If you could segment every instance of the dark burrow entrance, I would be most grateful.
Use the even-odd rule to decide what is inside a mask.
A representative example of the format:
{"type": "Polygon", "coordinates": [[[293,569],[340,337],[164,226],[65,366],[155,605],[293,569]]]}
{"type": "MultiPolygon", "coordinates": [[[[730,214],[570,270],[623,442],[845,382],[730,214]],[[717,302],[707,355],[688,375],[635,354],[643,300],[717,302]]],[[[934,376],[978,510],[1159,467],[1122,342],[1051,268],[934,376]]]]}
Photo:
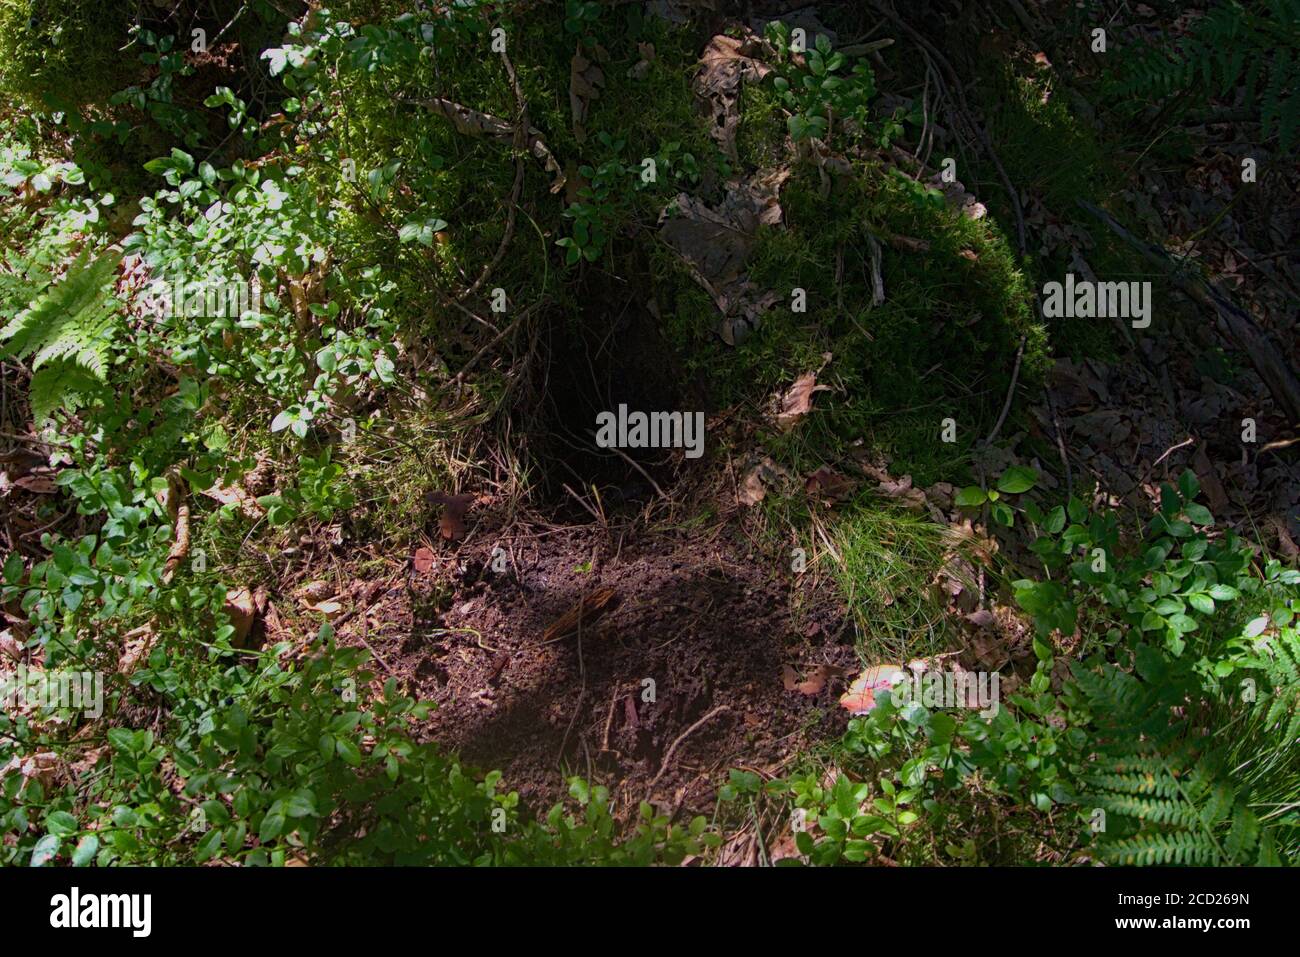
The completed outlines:
{"type": "Polygon", "coordinates": [[[566,514],[572,508],[589,518],[564,486],[588,496],[595,487],[602,506],[616,510],[642,503],[655,494],[652,481],[666,488],[672,477],[672,449],[623,447],[619,452],[597,446],[597,417],[603,412],[617,413],[621,404],[631,412],[693,412],[702,408],[701,399],[684,389],[678,361],[650,305],[651,295],[610,277],[589,280],[577,299],[583,304],[578,311],[548,325],[542,341],[547,361],[535,384],[541,406],[530,414],[531,454],[537,466],[545,500],[566,514]]]}

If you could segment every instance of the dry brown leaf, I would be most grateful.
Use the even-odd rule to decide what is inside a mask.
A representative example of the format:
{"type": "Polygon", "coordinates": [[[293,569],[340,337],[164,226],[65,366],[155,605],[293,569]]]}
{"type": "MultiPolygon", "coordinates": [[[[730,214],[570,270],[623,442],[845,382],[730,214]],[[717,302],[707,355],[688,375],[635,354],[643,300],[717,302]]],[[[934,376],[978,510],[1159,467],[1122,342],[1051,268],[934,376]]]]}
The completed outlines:
{"type": "Polygon", "coordinates": [[[878,490],[889,497],[897,500],[908,508],[924,509],[927,501],[925,494],[922,490],[913,487],[911,475],[904,475],[897,479],[888,479],[880,483],[878,490]]]}
{"type": "Polygon", "coordinates": [[[1215,467],[1206,454],[1206,443],[1201,442],[1193,456],[1193,469],[1205,493],[1211,512],[1221,516],[1229,507],[1229,499],[1215,467]]]}
{"type": "Polygon", "coordinates": [[[790,431],[804,415],[812,410],[812,396],[817,392],[830,390],[828,386],[816,384],[816,373],[808,372],[798,378],[792,386],[785,394],[782,401],[782,409],[775,419],[778,425],[783,431],[790,431]]]}
{"type": "Polygon", "coordinates": [[[598,98],[605,83],[604,70],[585,56],[580,43],[571,60],[570,88],[569,93],[573,132],[577,142],[582,143],[586,141],[586,124],[589,114],[591,101],[598,98]]]}
{"type": "Polygon", "coordinates": [[[243,647],[251,632],[257,615],[257,609],[254,596],[249,588],[240,588],[227,591],[224,609],[235,631],[231,644],[237,647],[243,647]]]}
{"type": "Polygon", "coordinates": [[[23,648],[21,644],[12,634],[9,630],[0,632],[0,652],[15,661],[20,661],[24,656],[23,648]]]}
{"type": "Polygon", "coordinates": [[[740,502],[747,505],[756,505],[764,499],[766,494],[766,486],[762,479],[762,466],[756,466],[743,478],[738,495],[740,502]]]}
{"type": "Polygon", "coordinates": [[[39,752],[22,761],[20,771],[23,777],[36,780],[46,787],[52,783],[60,762],[58,754],[54,752],[39,752]]]}
{"type": "Polygon", "coordinates": [[[828,466],[821,466],[805,480],[805,492],[810,496],[819,497],[831,502],[839,501],[849,496],[854,488],[854,483],[828,466]]]}
{"type": "Polygon", "coordinates": [[[152,624],[147,624],[124,635],[123,652],[119,660],[118,669],[120,673],[128,675],[132,673],[139,664],[151,651],[157,636],[152,624]]]}
{"type": "Polygon", "coordinates": [[[15,480],[37,470],[44,468],[45,457],[24,449],[17,449],[0,453],[0,465],[4,466],[4,473],[8,475],[11,480],[15,480]]]}
{"type": "Polygon", "coordinates": [[[433,504],[442,505],[442,512],[440,518],[440,533],[443,539],[451,541],[459,540],[465,533],[464,518],[468,510],[476,501],[476,496],[469,494],[454,495],[438,492],[428,493],[427,499],[433,504]]]}
{"type": "Polygon", "coordinates": [[[330,619],[336,618],[343,610],[343,606],[338,600],[328,600],[314,603],[305,601],[304,605],[309,610],[323,615],[330,619]]]}
{"type": "Polygon", "coordinates": [[[318,602],[333,596],[337,593],[337,588],[332,584],[324,580],[317,579],[306,583],[297,590],[300,597],[306,602],[318,602]]]}
{"type": "Polygon", "coordinates": [[[765,456],[748,471],[742,481],[738,494],[739,501],[746,505],[755,505],[763,500],[769,486],[773,486],[790,478],[789,474],[769,457],[765,456]]]}
{"type": "Polygon", "coordinates": [[[692,277],[709,295],[723,317],[718,329],[720,335],[731,346],[760,325],[763,314],[781,298],[777,293],[759,288],[744,275],[760,227],[777,225],[781,220],[780,189],[791,173],[784,168],[759,173],[747,180],[729,180],[722,202],[713,207],[686,193],[679,194],[661,215],[661,237],[680,257],[692,277]]]}
{"type": "Polygon", "coordinates": [[[638,80],[644,79],[651,69],[651,64],[656,60],[656,52],[653,43],[638,42],[637,46],[640,59],[633,67],[629,69],[627,74],[630,78],[638,80]]]}
{"type": "Polygon", "coordinates": [[[1279,553],[1287,560],[1293,560],[1300,556],[1300,548],[1290,535],[1284,522],[1275,516],[1269,516],[1268,520],[1276,535],[1279,553]]]}
{"type": "Polygon", "coordinates": [[[793,667],[787,664],[782,667],[783,684],[786,691],[795,691],[808,696],[813,696],[821,693],[825,688],[828,680],[833,677],[841,677],[844,673],[843,669],[835,666],[823,664],[816,667],[801,681],[793,667]]]}
{"type": "Polygon", "coordinates": [[[46,474],[29,474],[12,482],[14,486],[35,494],[49,495],[57,493],[58,487],[53,478],[46,474]]]}
{"type": "Polygon", "coordinates": [[[259,520],[264,514],[264,510],[258,503],[255,496],[239,484],[224,486],[219,482],[201,493],[202,495],[215,501],[224,506],[229,505],[237,507],[240,512],[252,520],[259,520]]]}
{"type": "Polygon", "coordinates": [[[414,570],[420,574],[425,574],[429,572],[435,563],[435,556],[432,550],[426,546],[422,546],[417,548],[413,556],[412,561],[414,570]]]}
{"type": "Polygon", "coordinates": [[[737,163],[736,137],[740,119],[738,103],[743,82],[761,82],[771,71],[771,67],[755,57],[763,51],[762,40],[750,30],[738,38],[719,33],[710,40],[702,54],[700,67],[693,84],[695,92],[708,106],[710,113],[709,129],[712,136],[729,159],[737,163]]]}

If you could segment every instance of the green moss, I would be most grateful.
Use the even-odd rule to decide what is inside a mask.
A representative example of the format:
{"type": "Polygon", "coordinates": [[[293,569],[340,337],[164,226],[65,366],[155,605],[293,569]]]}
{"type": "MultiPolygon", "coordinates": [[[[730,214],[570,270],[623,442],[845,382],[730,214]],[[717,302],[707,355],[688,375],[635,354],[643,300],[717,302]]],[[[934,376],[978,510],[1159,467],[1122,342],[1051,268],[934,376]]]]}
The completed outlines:
{"type": "Polygon", "coordinates": [[[818,396],[816,410],[791,436],[772,435],[771,441],[797,461],[834,460],[847,444],[863,438],[897,460],[896,471],[914,471],[918,480],[952,479],[969,444],[986,432],[1001,409],[1021,336],[1027,340],[1020,382],[1038,381],[1047,366],[1046,333],[1031,314],[1032,290],[1004,236],[992,223],[967,219],[949,209],[918,206],[907,189],[877,166],[864,165],[836,183],[831,196],[823,199],[816,170],[798,168],[781,194],[786,226],[760,230],[749,265],[753,282],[782,296],[757,333],[733,349],[714,334],[719,319],[707,296],[681,270],[659,260],[659,276],[675,295],[676,309],[669,321],[690,372],[706,372],[719,405],[761,401],[805,371],[821,367],[824,352],[833,356],[822,377],[835,391],[818,396]],[[869,231],[878,236],[901,235],[929,242],[929,252],[907,252],[882,243],[883,304],[872,308],[869,231]],[[940,420],[952,416],[959,423],[957,444],[939,442],[940,420]],[[791,292],[796,286],[807,291],[807,313],[790,312],[791,292]]]}
{"type": "Polygon", "coordinates": [[[742,164],[749,169],[769,168],[782,163],[787,130],[784,113],[777,100],[775,93],[768,84],[756,85],[748,84],[743,87],[740,104],[741,116],[737,136],[737,153],[742,164]]]}
{"type": "Polygon", "coordinates": [[[129,41],[129,29],[134,17],[134,4],[99,2],[87,3],[82,0],[8,0],[0,5],[0,88],[36,106],[44,106],[43,95],[54,94],[64,101],[80,104],[103,99],[129,83],[139,66],[135,60],[118,52],[129,41]]]}
{"type": "Polygon", "coordinates": [[[1042,71],[1031,75],[1019,75],[1009,60],[985,61],[981,90],[982,107],[989,112],[989,134],[1012,182],[1020,189],[1039,197],[1052,210],[1073,209],[1076,198],[1109,194],[1117,183],[1117,173],[1096,133],[1071,112],[1065,95],[1055,91],[1042,71]]]}

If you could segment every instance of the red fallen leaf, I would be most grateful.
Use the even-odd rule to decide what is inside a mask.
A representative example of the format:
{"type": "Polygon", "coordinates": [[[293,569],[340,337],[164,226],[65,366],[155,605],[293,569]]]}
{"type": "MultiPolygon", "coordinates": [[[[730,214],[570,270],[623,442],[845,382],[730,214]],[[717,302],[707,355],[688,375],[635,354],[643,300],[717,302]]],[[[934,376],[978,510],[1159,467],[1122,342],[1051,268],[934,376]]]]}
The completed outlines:
{"type": "Polygon", "coordinates": [[[433,566],[435,559],[433,551],[426,546],[422,546],[415,551],[412,559],[414,570],[420,574],[425,574],[429,572],[433,566]]]}
{"type": "Polygon", "coordinates": [[[442,505],[442,512],[440,520],[440,533],[443,539],[451,541],[460,539],[465,533],[464,517],[470,506],[476,502],[476,496],[466,494],[454,495],[438,492],[428,493],[428,500],[433,504],[442,505]]]}
{"type": "Polygon", "coordinates": [[[905,672],[901,667],[894,665],[880,665],[865,669],[839,699],[840,705],[855,715],[865,714],[871,711],[875,704],[875,692],[886,690],[905,678],[905,672]]]}
{"type": "Polygon", "coordinates": [[[783,687],[788,691],[797,691],[802,694],[812,696],[821,693],[824,689],[828,679],[834,676],[839,676],[843,674],[842,669],[829,665],[821,665],[815,668],[804,681],[800,682],[793,667],[785,664],[782,669],[783,687]]]}

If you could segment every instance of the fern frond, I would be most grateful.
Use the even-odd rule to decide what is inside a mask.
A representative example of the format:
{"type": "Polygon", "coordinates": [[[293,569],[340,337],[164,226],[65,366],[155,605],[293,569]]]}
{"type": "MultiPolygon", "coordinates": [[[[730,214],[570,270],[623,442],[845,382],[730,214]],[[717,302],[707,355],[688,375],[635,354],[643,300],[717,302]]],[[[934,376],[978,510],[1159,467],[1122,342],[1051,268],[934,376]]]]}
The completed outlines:
{"type": "Polygon", "coordinates": [[[45,419],[58,407],[75,408],[85,404],[94,389],[105,380],[118,318],[116,302],[110,292],[121,255],[111,252],[91,261],[89,249],[79,256],[64,278],[11,319],[0,331],[0,349],[6,354],[21,359],[32,357],[33,378],[30,397],[35,417],[45,419]]]}
{"type": "Polygon", "coordinates": [[[1248,795],[1238,792],[1217,752],[1206,747],[1207,739],[1194,733],[1187,718],[1185,674],[1175,669],[1150,682],[1108,664],[1096,669],[1074,668],[1075,683],[1087,701],[1095,725],[1110,747],[1098,746],[1082,778],[1084,804],[1107,811],[1107,828],[1094,839],[1094,852],[1103,860],[1126,865],[1244,863],[1259,841],[1260,824],[1248,805],[1248,795]]]}
{"type": "Polygon", "coordinates": [[[1190,828],[1199,824],[1200,818],[1198,810],[1194,807],[1175,800],[1160,800],[1120,794],[1112,795],[1098,795],[1092,799],[1093,803],[1109,812],[1157,824],[1190,828]]]}
{"type": "Polygon", "coordinates": [[[91,373],[76,364],[65,361],[56,361],[44,366],[32,375],[29,390],[29,399],[34,419],[39,423],[50,419],[60,408],[72,413],[89,404],[94,396],[104,390],[104,384],[91,373]]]}
{"type": "Polygon", "coordinates": [[[1149,866],[1161,864],[1187,865],[1207,865],[1215,863],[1219,857],[1218,849],[1205,836],[1186,831],[1171,833],[1146,833],[1130,838],[1102,845],[1098,849],[1099,857],[1111,863],[1139,866],[1149,866]]]}
{"type": "Polygon", "coordinates": [[[1225,842],[1225,850],[1234,861],[1244,861],[1257,844],[1260,836],[1260,827],[1258,819],[1250,808],[1239,805],[1234,811],[1232,825],[1225,842]]]}
{"type": "Polygon", "coordinates": [[[1256,661],[1268,691],[1266,719],[1268,726],[1281,729],[1281,737],[1284,742],[1295,743],[1300,736],[1300,631],[1288,628],[1272,638],[1256,661]]]}
{"type": "Polygon", "coordinates": [[[1240,86],[1246,106],[1257,109],[1264,136],[1277,136],[1283,150],[1291,149],[1300,133],[1300,102],[1294,93],[1300,84],[1300,60],[1294,54],[1300,43],[1300,4],[1290,0],[1272,0],[1268,3],[1245,5],[1234,0],[1213,8],[1197,21],[1191,33],[1169,48],[1146,48],[1123,55],[1119,72],[1108,84],[1112,93],[1120,97],[1154,93],[1162,98],[1187,91],[1227,98],[1240,86]]]}

